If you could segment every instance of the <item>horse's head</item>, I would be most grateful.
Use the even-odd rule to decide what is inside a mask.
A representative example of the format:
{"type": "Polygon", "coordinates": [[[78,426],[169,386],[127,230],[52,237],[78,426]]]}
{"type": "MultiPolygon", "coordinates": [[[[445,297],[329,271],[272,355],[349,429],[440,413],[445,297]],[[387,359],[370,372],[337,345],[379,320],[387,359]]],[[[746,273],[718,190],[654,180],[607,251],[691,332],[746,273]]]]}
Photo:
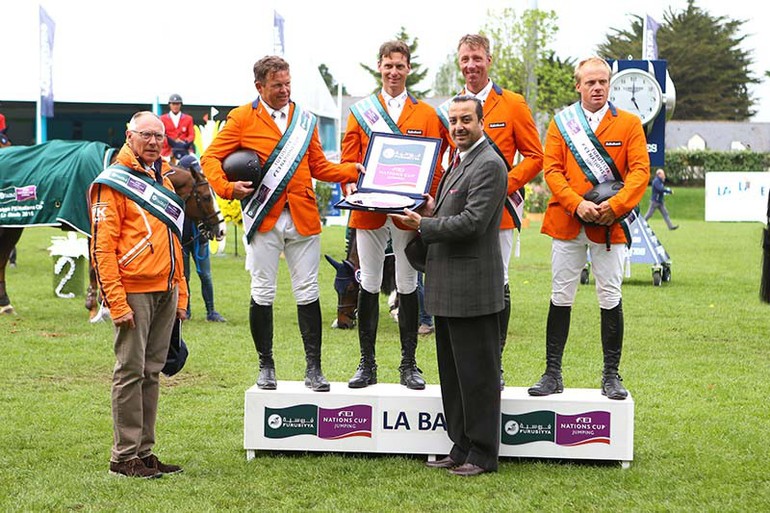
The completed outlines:
{"type": "Polygon", "coordinates": [[[177,165],[172,166],[173,171],[167,174],[173,184],[176,192],[185,201],[185,215],[198,223],[199,230],[209,239],[221,240],[225,235],[225,222],[211,188],[202,171],[195,155],[184,156],[177,165]]]}
{"type": "Polygon", "coordinates": [[[336,274],[334,284],[334,288],[338,295],[337,318],[335,322],[332,326],[342,329],[351,329],[356,326],[357,303],[358,295],[360,287],[357,274],[357,270],[353,264],[348,259],[340,263],[328,255],[325,255],[326,260],[336,269],[336,274]]]}

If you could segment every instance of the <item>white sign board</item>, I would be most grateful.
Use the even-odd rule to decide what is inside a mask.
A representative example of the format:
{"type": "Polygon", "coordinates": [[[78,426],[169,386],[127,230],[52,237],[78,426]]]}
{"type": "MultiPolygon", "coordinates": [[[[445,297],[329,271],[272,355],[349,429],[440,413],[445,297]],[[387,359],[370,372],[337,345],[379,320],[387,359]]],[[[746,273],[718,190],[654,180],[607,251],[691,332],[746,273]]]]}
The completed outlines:
{"type": "MultiPolygon", "coordinates": [[[[427,385],[424,391],[413,391],[394,383],[381,383],[361,389],[349,389],[346,383],[333,382],[329,393],[313,393],[299,381],[279,381],[277,390],[260,390],[255,384],[245,392],[244,428],[244,445],[248,459],[253,459],[257,450],[348,452],[444,455],[450,451],[452,444],[448,437],[439,385],[427,385]]],[[[565,458],[622,461],[626,467],[633,459],[634,423],[634,402],[632,396],[623,401],[614,401],[602,396],[599,389],[565,389],[563,393],[545,397],[530,397],[525,387],[506,387],[501,394],[501,425],[500,456],[514,457],[565,458]]]]}
{"type": "Polygon", "coordinates": [[[705,179],[706,196],[705,201],[705,221],[753,221],[766,222],[767,218],[768,190],[770,190],[770,172],[707,172],[705,179]]]}

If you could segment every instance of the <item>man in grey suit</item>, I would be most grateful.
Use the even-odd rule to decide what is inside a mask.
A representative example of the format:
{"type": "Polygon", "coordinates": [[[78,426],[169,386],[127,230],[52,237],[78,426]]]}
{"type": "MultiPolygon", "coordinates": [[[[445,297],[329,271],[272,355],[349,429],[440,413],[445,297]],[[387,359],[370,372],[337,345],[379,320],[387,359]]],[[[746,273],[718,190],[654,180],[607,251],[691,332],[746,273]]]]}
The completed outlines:
{"type": "Polygon", "coordinates": [[[435,319],[438,367],[448,434],[454,445],[448,457],[428,463],[429,468],[446,468],[455,475],[470,476],[497,470],[500,438],[500,340],[497,313],[504,308],[502,260],[498,234],[507,187],[507,166],[488,143],[483,133],[483,114],[481,101],[471,96],[456,96],[449,107],[450,134],[455,144],[459,158],[441,179],[435,201],[430,197],[419,213],[407,209],[398,219],[418,230],[427,246],[425,281],[425,308],[435,319]]]}

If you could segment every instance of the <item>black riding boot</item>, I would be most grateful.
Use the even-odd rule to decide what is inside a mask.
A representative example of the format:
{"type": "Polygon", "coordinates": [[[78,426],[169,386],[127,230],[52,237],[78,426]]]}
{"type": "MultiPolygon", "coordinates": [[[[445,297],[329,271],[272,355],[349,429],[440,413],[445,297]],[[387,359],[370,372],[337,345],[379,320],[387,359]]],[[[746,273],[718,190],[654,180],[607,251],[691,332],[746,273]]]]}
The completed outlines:
{"type": "Polygon", "coordinates": [[[273,310],[272,305],[264,306],[256,304],[251,298],[249,317],[251,334],[259,357],[259,375],[257,381],[257,386],[261,389],[270,390],[274,390],[277,386],[272,349],[273,339],[273,310]]]}
{"type": "Polygon", "coordinates": [[[604,366],[602,382],[602,394],[611,399],[622,400],[628,396],[628,392],[622,384],[622,379],[618,373],[621,356],[624,327],[622,304],[622,300],[617,306],[609,310],[601,309],[601,335],[604,360],[604,366]]]}
{"type": "Polygon", "coordinates": [[[379,293],[372,294],[361,288],[359,292],[358,305],[358,329],[361,357],[359,365],[355,374],[349,381],[348,386],[352,388],[363,388],[377,383],[377,369],[375,357],[375,347],[379,315],[379,293]]]}
{"type": "Polygon", "coordinates": [[[398,319],[402,359],[399,367],[400,375],[400,383],[410,389],[421,390],[425,388],[425,381],[421,374],[421,370],[416,365],[417,334],[419,322],[419,300],[417,290],[409,294],[399,294],[399,312],[398,319]]]}
{"type": "Polygon", "coordinates": [[[309,304],[297,306],[299,328],[303,341],[306,359],[305,386],[317,392],[324,392],[330,390],[330,385],[324,376],[321,369],[321,359],[322,325],[320,304],[319,299],[309,304]]]}
{"type": "Polygon", "coordinates": [[[527,390],[530,396],[546,396],[556,393],[560,393],[564,390],[561,371],[562,358],[569,332],[571,313],[571,306],[556,306],[551,302],[547,320],[546,347],[546,370],[538,382],[527,390]]]}
{"type": "Polygon", "coordinates": [[[510,291],[509,284],[505,284],[504,289],[504,309],[498,313],[498,318],[500,329],[501,366],[500,375],[500,390],[503,390],[505,386],[505,382],[503,374],[502,361],[502,357],[507,339],[507,333],[509,322],[511,308],[510,305],[510,291]]]}

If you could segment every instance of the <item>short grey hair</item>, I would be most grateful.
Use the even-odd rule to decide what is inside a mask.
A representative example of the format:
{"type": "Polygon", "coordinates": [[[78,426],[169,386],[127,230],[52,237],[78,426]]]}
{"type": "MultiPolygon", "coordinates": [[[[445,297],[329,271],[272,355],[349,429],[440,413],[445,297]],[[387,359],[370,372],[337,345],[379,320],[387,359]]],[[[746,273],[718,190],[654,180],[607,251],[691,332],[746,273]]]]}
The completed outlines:
{"type": "Polygon", "coordinates": [[[161,121],[159,116],[154,113],[150,111],[139,111],[134,114],[131,118],[128,124],[128,130],[136,130],[136,124],[138,120],[142,118],[147,116],[151,116],[155,118],[159,121],[161,121]]]}

